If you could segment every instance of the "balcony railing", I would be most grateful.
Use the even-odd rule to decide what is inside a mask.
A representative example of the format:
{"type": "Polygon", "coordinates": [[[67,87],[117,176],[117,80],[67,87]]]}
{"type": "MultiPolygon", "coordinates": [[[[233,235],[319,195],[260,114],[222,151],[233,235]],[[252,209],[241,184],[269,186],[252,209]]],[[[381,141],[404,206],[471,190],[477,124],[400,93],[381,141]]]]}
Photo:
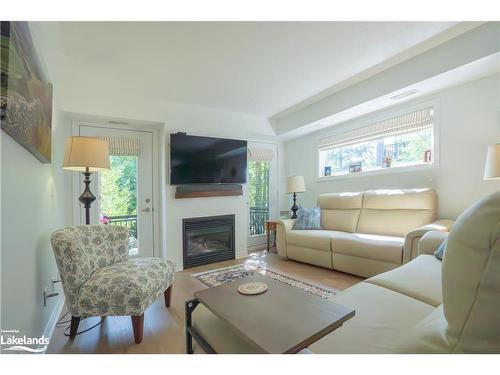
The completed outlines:
{"type": "Polygon", "coordinates": [[[250,207],[250,213],[249,228],[251,236],[261,235],[265,234],[265,223],[269,218],[269,209],[266,207],[250,207]]]}
{"type": "Polygon", "coordinates": [[[128,228],[129,229],[130,235],[133,239],[137,239],[137,216],[136,214],[134,215],[109,216],[107,217],[109,221],[108,222],[109,225],[124,226],[128,228]]]}

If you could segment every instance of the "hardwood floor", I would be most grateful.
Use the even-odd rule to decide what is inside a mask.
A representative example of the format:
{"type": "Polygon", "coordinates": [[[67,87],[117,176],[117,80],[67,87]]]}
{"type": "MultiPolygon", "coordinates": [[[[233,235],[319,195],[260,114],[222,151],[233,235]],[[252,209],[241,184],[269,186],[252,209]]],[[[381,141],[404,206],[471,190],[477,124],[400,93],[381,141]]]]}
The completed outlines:
{"type": "MultiPolygon", "coordinates": [[[[280,260],[275,254],[263,251],[251,253],[247,258],[221,262],[189,269],[176,273],[173,285],[170,308],[166,309],[163,296],[145,311],[143,339],[137,346],[134,342],[134,337],[130,317],[108,317],[104,319],[101,325],[85,333],[77,335],[72,342],[63,334],[67,324],[62,327],[56,327],[54,334],[48,347],[47,353],[112,353],[129,354],[136,353],[151,354],[162,353],[166,354],[185,353],[184,320],[184,301],[193,297],[195,291],[206,288],[206,286],[190,275],[199,272],[244,263],[250,263],[266,267],[316,285],[341,290],[358,283],[362,278],[351,275],[293,261],[280,260]]],[[[99,322],[100,318],[91,318],[80,321],[79,332],[84,330],[99,322]]],[[[203,352],[195,344],[195,353],[203,352]]]]}

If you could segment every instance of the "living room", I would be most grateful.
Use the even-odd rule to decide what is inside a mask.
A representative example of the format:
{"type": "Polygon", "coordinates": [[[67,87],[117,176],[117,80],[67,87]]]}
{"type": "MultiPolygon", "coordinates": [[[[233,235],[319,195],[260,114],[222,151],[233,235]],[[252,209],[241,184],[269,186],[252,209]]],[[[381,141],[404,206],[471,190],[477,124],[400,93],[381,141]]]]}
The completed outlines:
{"type": "MultiPolygon", "coordinates": [[[[76,354],[175,354],[179,364],[204,366],[202,357],[183,354],[236,354],[231,362],[250,354],[500,354],[498,255],[500,251],[500,24],[493,13],[467,17],[469,10],[435,19],[401,13],[387,19],[351,16],[326,21],[318,12],[301,20],[295,14],[279,20],[258,9],[250,16],[215,14],[159,20],[153,15],[94,18],[90,14],[46,16],[37,5],[35,13],[2,17],[1,242],[1,354],[63,354],[81,361],[76,354]]],[[[269,356],[270,360],[286,364],[285,356],[269,356]]]]}

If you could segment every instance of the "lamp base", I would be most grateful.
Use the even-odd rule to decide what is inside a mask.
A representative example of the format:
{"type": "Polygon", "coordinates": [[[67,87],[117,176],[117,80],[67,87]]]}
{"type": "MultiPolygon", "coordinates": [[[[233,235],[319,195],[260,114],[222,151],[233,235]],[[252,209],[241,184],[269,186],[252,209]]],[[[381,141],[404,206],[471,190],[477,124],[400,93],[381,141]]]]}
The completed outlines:
{"type": "Polygon", "coordinates": [[[293,193],[293,206],[291,208],[292,214],[291,219],[296,219],[297,217],[296,211],[297,212],[299,208],[296,203],[296,193],[293,193]]]}
{"type": "Polygon", "coordinates": [[[92,193],[89,186],[91,181],[90,178],[91,173],[88,167],[85,172],[82,173],[85,177],[83,181],[85,185],[84,192],[80,195],[79,200],[84,206],[85,210],[86,221],[86,225],[90,225],[90,211],[91,205],[96,199],[96,198],[92,193]]]}

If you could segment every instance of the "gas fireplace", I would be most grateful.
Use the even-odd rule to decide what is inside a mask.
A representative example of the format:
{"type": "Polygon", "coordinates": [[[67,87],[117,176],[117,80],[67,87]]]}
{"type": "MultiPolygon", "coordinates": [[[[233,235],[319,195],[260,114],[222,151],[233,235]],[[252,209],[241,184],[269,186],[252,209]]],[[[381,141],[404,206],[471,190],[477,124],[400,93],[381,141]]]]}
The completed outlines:
{"type": "Polygon", "coordinates": [[[216,216],[183,219],[183,261],[184,269],[201,265],[235,258],[235,215],[216,216]]]}

